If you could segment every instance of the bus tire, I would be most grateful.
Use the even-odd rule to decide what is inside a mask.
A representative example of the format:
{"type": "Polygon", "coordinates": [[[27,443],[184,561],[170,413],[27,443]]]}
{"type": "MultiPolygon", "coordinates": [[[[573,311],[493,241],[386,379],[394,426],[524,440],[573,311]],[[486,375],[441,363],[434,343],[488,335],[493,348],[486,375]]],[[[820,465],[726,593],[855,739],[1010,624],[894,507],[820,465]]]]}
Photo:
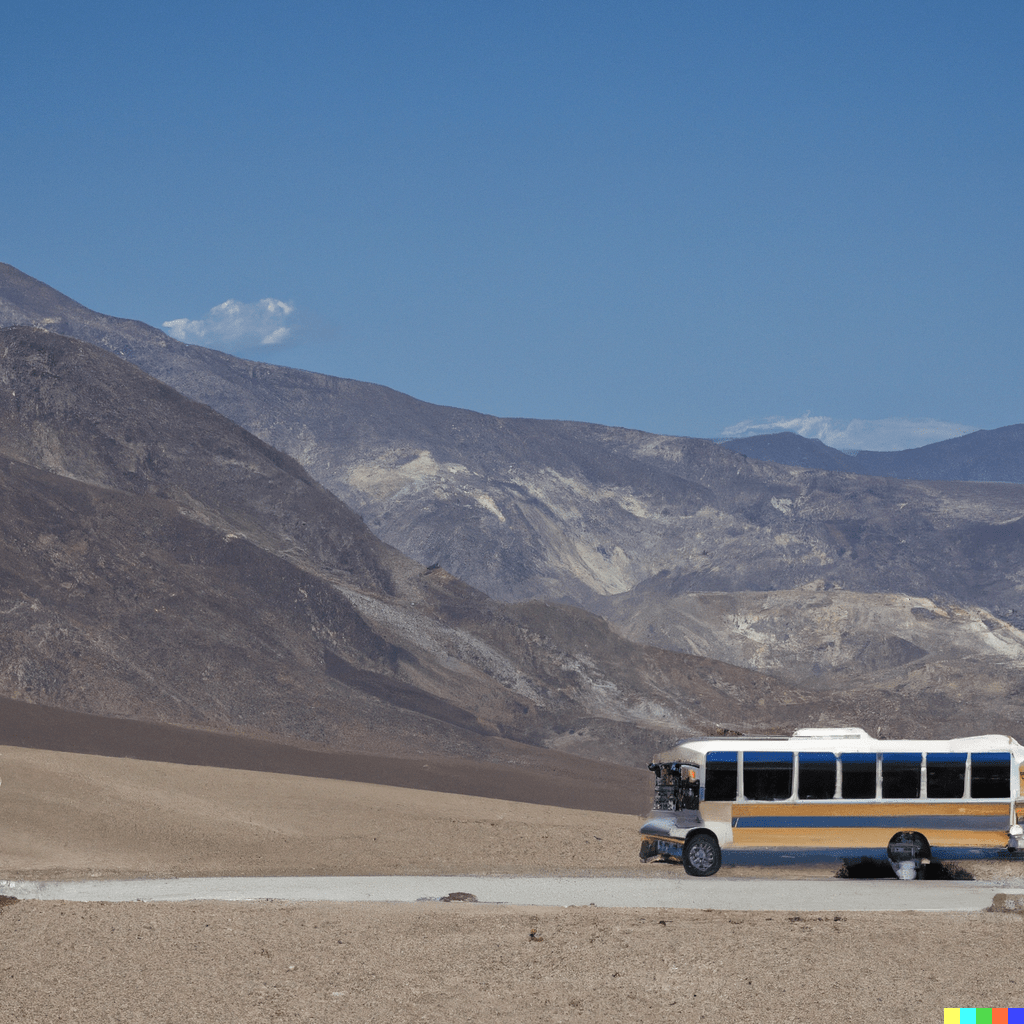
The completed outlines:
{"type": "Polygon", "coordinates": [[[903,879],[923,878],[924,865],[930,861],[931,851],[927,839],[920,832],[905,831],[894,834],[887,847],[887,856],[892,867],[898,878],[903,879]]]}
{"type": "Polygon", "coordinates": [[[703,877],[715,874],[721,866],[721,851],[717,839],[713,833],[702,831],[691,835],[687,838],[683,851],[683,863],[686,873],[694,876],[703,877]]]}

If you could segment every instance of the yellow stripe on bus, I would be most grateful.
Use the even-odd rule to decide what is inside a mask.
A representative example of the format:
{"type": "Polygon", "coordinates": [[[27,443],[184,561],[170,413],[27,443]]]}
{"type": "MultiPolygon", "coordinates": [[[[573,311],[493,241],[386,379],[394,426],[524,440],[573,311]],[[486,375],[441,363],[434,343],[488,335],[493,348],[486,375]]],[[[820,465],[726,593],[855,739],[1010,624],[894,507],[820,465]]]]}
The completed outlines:
{"type": "MultiPolygon", "coordinates": [[[[892,828],[752,828],[734,830],[732,847],[851,848],[885,848],[894,833],[892,828]]],[[[932,847],[1003,848],[1006,844],[1005,833],[987,831],[927,830],[926,837],[932,847]]]]}
{"type": "MultiPolygon", "coordinates": [[[[735,803],[731,805],[732,818],[753,817],[850,817],[936,816],[941,815],[974,817],[987,816],[1008,818],[1010,813],[1010,803],[933,803],[925,801],[902,803],[877,801],[863,802],[822,801],[793,803],[783,802],[755,802],[735,803]]],[[[1024,813],[1024,806],[1018,812],[1024,813]]]]}

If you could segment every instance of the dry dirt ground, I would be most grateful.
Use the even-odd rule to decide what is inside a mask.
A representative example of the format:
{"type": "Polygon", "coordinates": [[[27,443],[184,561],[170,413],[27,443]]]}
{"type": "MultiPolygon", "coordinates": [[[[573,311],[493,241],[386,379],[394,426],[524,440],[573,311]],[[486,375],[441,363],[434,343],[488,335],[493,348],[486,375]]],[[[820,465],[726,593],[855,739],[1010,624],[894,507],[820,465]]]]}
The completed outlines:
{"type": "MultiPolygon", "coordinates": [[[[799,914],[513,907],[472,904],[149,903],[100,904],[24,901],[0,905],[0,1022],[217,1021],[417,1022],[514,1020],[651,1021],[666,1015],[679,1022],[941,1021],[943,1006],[1024,1006],[1024,916],[1017,914],[799,914]]],[[[262,874],[636,873],[636,817],[367,784],[0,746],[0,879],[262,874]]],[[[643,872],[673,869],[649,864],[643,872]]]]}

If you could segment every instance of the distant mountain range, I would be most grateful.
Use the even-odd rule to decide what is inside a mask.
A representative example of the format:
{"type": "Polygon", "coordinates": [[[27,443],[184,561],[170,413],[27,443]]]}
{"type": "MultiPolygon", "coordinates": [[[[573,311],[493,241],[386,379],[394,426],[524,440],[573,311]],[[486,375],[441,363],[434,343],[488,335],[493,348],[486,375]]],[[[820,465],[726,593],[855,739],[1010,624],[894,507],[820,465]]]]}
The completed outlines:
{"type": "Polygon", "coordinates": [[[1024,423],[991,430],[980,430],[958,437],[908,450],[891,452],[861,451],[851,455],[830,447],[817,439],[809,439],[791,432],[760,435],[722,442],[723,446],[752,458],[792,466],[873,476],[920,480],[949,480],[1024,483],[1024,423]]]}
{"type": "MultiPolygon", "coordinates": [[[[266,510],[277,525],[247,526],[256,496],[292,492],[258,478],[238,510],[232,481],[203,496],[193,494],[190,473],[216,478],[204,460],[191,468],[183,453],[206,453],[218,468],[248,465],[252,455],[220,454],[224,420],[203,420],[202,440],[178,440],[174,487],[201,510],[200,519],[328,582],[359,614],[369,633],[349,655],[327,644],[314,656],[309,639],[267,642],[266,650],[305,650],[302,672],[352,688],[362,672],[375,673],[375,699],[394,709],[402,744],[419,732],[480,752],[502,739],[628,760],[661,734],[722,727],[765,728],[844,721],[887,732],[1012,731],[1024,705],[1020,674],[1024,656],[1024,487],[1018,484],[888,479],[754,460],[724,444],[579,423],[506,419],[426,403],[376,385],[257,363],[177,341],[148,325],[95,313],[11,267],[0,265],[0,324],[25,324],[97,344],[219,413],[279,451],[340,499],[325,521],[358,522],[364,542],[342,549],[366,577],[341,577],[312,552],[333,552],[305,512],[286,512],[287,502],[266,510]]],[[[93,448],[122,466],[112,483],[54,459],[55,437],[122,415],[116,398],[90,411],[69,370],[63,399],[70,418],[12,458],[79,482],[150,494],[167,452],[138,442],[139,423],[96,438],[93,448]]],[[[307,706],[288,735],[314,737],[318,702],[304,690],[294,703],[307,706]]],[[[153,388],[129,374],[116,359],[102,365],[124,394],[153,388]]],[[[347,735],[371,736],[369,712],[347,735]]],[[[197,582],[189,603],[201,608],[206,585],[197,582]]],[[[0,664],[0,681],[22,678],[0,664]]],[[[221,712],[206,703],[203,722],[221,712]]],[[[349,742],[336,731],[322,742],[349,742]]]]}

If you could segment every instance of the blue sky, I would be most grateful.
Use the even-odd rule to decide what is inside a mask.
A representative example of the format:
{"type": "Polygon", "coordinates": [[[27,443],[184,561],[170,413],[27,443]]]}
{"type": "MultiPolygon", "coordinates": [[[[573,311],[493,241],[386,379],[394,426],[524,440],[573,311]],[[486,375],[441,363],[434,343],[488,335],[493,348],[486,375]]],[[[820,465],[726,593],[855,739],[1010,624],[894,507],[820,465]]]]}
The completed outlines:
{"type": "Polygon", "coordinates": [[[1022,420],[1024,6],[1018,2],[658,2],[356,2],[42,3],[2,12],[0,257],[94,309],[141,320],[240,355],[388,385],[424,400],[501,415],[586,420],[672,434],[711,436],[787,426],[841,447],[900,448],[1022,420]]]}

